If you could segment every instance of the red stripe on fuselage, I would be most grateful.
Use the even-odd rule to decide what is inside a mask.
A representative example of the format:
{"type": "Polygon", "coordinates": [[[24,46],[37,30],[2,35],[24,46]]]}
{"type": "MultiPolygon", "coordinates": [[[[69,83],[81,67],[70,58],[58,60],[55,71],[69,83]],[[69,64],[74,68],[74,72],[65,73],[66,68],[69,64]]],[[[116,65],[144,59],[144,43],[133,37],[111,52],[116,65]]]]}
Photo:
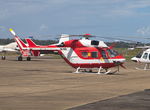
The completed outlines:
{"type": "Polygon", "coordinates": [[[79,68],[77,67],[84,68],[101,68],[99,67],[105,68],[109,68],[117,66],[118,65],[116,65],[113,63],[78,63],[74,64],[69,61],[68,59],[63,57],[63,58],[68,64],[74,68],[79,68]]]}

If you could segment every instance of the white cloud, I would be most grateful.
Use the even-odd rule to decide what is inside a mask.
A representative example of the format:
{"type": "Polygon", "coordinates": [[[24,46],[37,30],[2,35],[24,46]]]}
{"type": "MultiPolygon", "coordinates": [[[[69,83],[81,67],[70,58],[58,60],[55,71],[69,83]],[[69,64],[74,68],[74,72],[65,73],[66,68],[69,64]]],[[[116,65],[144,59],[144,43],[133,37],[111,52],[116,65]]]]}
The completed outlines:
{"type": "Polygon", "coordinates": [[[149,35],[150,35],[150,26],[146,26],[148,27],[144,27],[137,29],[137,33],[138,33],[144,36],[149,35]]]}
{"type": "Polygon", "coordinates": [[[40,27],[40,31],[47,30],[48,28],[48,26],[44,24],[43,23],[40,27]]]}
{"type": "Polygon", "coordinates": [[[120,16],[136,16],[150,14],[150,13],[149,11],[145,12],[144,10],[141,9],[147,8],[150,8],[150,1],[148,0],[121,0],[117,2],[113,4],[114,3],[110,4],[113,5],[110,9],[106,10],[109,12],[105,15],[112,16],[116,17],[115,16],[117,17],[120,16]],[[138,9],[139,10],[141,10],[141,12],[139,13],[138,9]]]}

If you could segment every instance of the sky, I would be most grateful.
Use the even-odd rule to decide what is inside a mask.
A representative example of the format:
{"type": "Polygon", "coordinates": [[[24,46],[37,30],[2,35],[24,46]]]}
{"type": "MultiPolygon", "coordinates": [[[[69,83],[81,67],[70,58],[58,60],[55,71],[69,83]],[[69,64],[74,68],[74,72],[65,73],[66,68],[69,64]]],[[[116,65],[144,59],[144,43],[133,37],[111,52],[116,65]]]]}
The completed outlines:
{"type": "Polygon", "coordinates": [[[17,34],[21,37],[33,36],[39,39],[51,39],[61,34],[83,34],[88,33],[99,36],[105,36],[110,37],[119,36],[124,39],[127,36],[138,36],[142,38],[150,36],[150,0],[0,0],[0,38],[13,38],[8,30],[9,28],[13,28],[17,34]]]}

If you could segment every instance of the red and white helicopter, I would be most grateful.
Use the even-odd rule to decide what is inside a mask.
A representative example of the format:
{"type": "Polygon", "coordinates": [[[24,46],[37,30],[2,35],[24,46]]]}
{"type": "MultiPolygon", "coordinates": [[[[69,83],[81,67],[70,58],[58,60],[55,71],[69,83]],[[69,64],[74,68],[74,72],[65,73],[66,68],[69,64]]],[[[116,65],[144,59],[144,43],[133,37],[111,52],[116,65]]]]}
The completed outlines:
{"type": "MultiPolygon", "coordinates": [[[[83,72],[92,71],[92,69],[97,68],[98,70],[98,74],[102,73],[103,70],[105,70],[104,74],[107,74],[111,72],[107,70],[112,67],[117,67],[121,66],[124,67],[123,64],[125,62],[125,58],[112,49],[114,47],[112,46],[108,47],[103,41],[89,40],[90,37],[94,37],[92,35],[88,34],[82,35],[78,35],[83,37],[80,39],[71,40],[68,38],[76,36],[76,35],[62,35],[59,41],[59,43],[45,46],[37,45],[30,39],[26,39],[26,41],[28,44],[28,46],[20,39],[12,29],[10,29],[10,32],[15,36],[15,40],[17,43],[19,47],[22,54],[22,55],[27,56],[28,60],[30,59],[30,56],[39,56],[41,52],[58,52],[59,56],[60,54],[64,60],[71,66],[76,69],[76,73],[83,72]]],[[[118,70],[114,71],[117,72],[118,70]]]]}

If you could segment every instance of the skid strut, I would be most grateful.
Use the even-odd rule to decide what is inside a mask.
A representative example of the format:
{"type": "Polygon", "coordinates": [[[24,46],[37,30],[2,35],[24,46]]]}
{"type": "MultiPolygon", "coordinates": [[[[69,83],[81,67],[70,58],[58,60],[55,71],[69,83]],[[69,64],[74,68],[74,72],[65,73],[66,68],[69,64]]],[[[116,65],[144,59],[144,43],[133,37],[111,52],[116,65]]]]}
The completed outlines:
{"type": "Polygon", "coordinates": [[[91,69],[97,69],[98,70],[96,74],[113,74],[119,71],[117,70],[113,72],[110,72],[112,71],[107,69],[109,68],[102,68],[102,66],[98,67],[100,68],[84,68],[78,67],[74,73],[95,73],[91,71],[93,70],[91,69]]]}
{"type": "Polygon", "coordinates": [[[136,67],[137,70],[150,70],[150,63],[146,63],[144,67],[145,68],[140,68],[136,67]]]}

